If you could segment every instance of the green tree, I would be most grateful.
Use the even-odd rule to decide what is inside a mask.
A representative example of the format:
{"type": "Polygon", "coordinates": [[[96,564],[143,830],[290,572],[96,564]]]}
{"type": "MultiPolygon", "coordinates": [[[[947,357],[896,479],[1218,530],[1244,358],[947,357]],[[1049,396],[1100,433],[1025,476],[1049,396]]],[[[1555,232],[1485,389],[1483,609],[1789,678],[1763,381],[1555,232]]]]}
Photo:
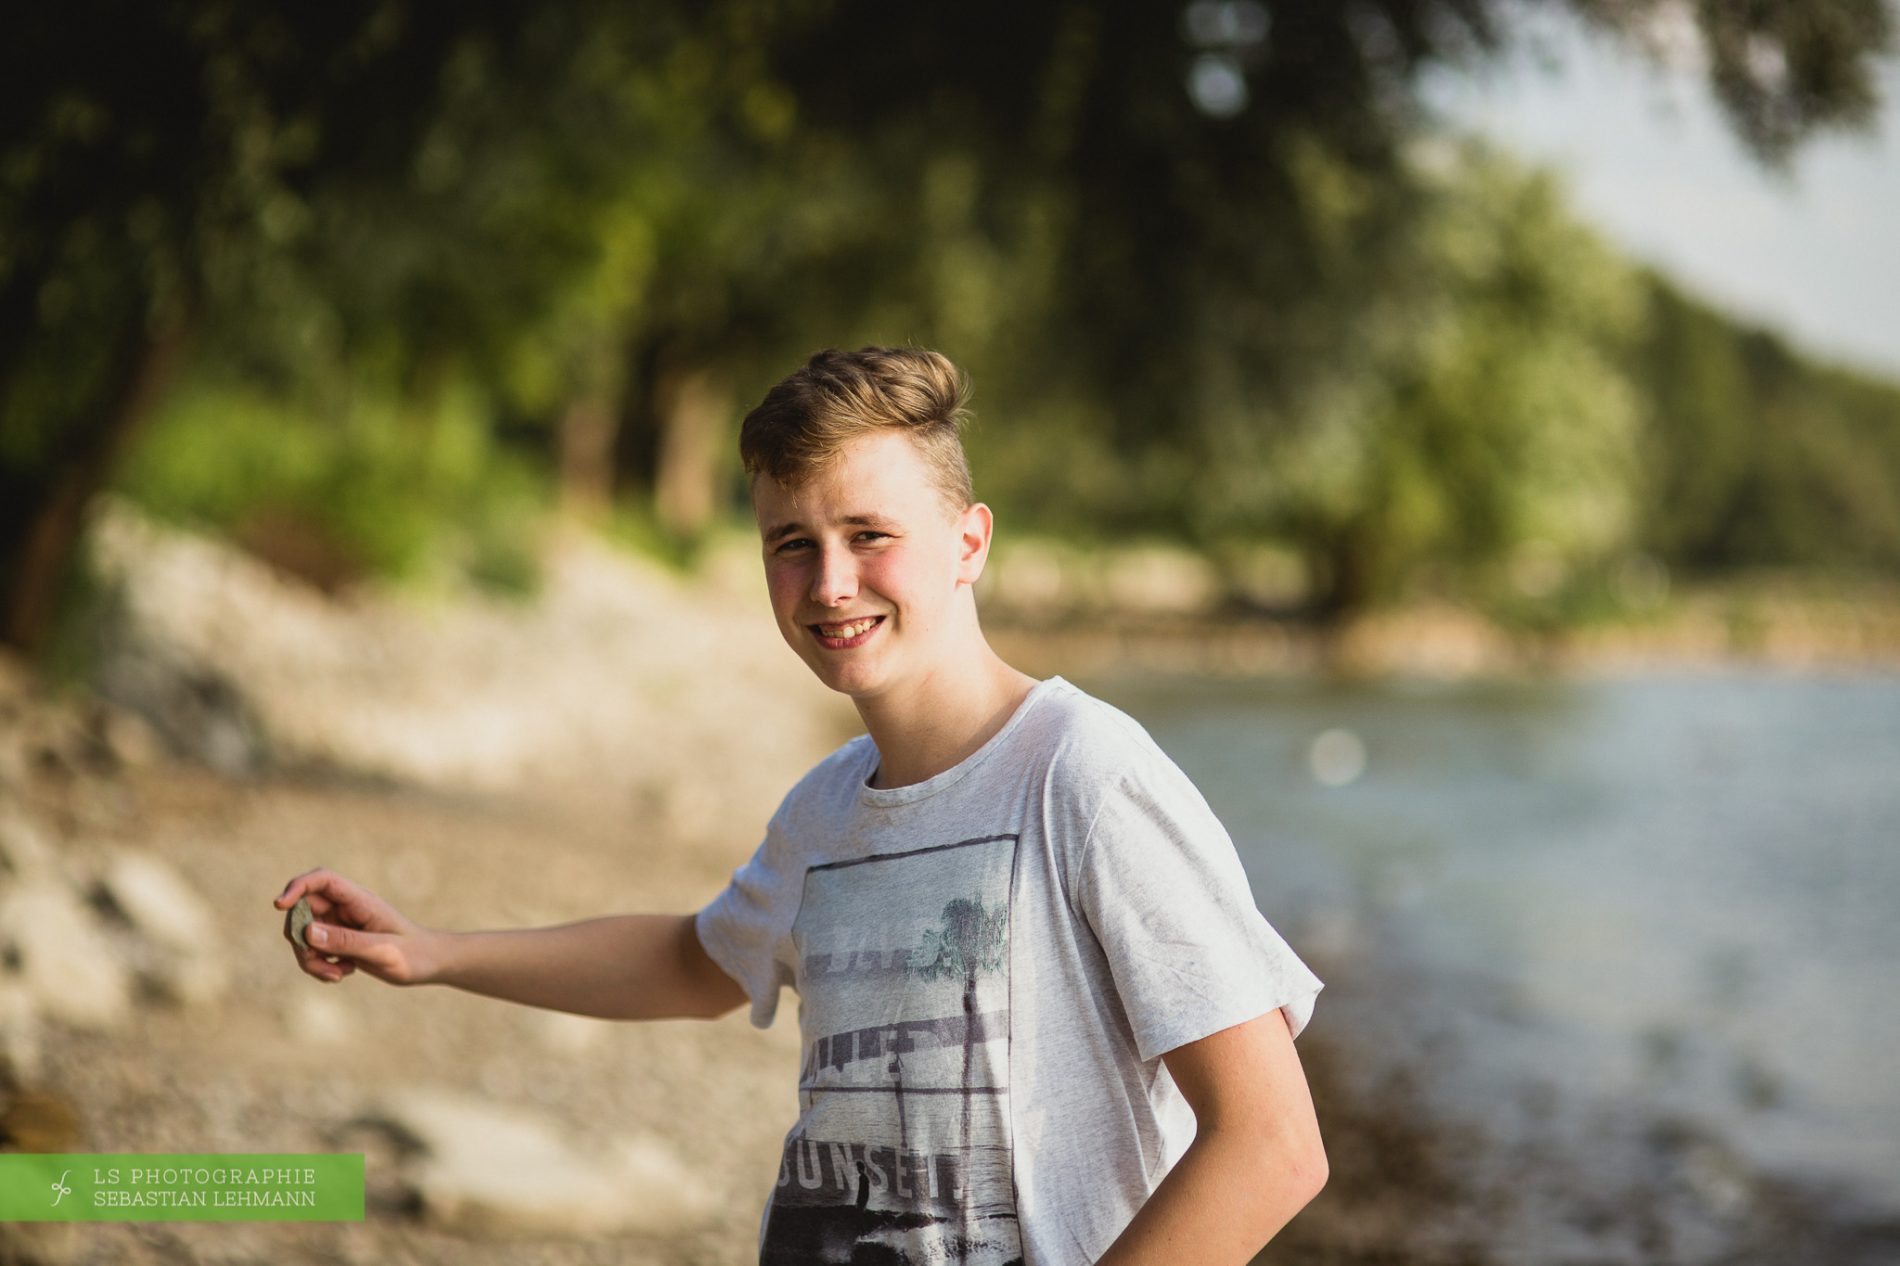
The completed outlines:
{"type": "Polygon", "coordinates": [[[310,193],[319,183],[385,187],[406,166],[432,112],[438,76],[471,27],[506,31],[521,13],[507,6],[485,6],[481,17],[398,5],[268,8],[218,3],[127,4],[98,1],[29,10],[11,21],[0,52],[0,305],[0,640],[31,647],[45,636],[85,509],[164,390],[192,338],[219,337],[273,312],[296,273],[289,260],[307,224],[310,193]]]}
{"type": "MultiPolygon", "coordinates": [[[[1440,158],[1425,182],[1426,202],[1412,223],[1415,238],[1388,259],[1397,271],[1365,278],[1344,309],[1353,321],[1343,349],[1307,379],[1289,417],[1228,427],[1228,443],[1252,445],[1213,465],[1226,476],[1226,502],[1242,519],[1251,510],[1306,555],[1321,614],[1344,614],[1397,592],[1405,578],[1432,569],[1480,580],[1497,567],[1523,558],[1564,574],[1614,556],[1631,542],[1638,413],[1621,362],[1639,312],[1633,279],[1612,253],[1566,212],[1554,183],[1476,150],[1440,158]]],[[[1218,513],[1223,501],[1202,502],[1204,515],[1218,513]]]]}

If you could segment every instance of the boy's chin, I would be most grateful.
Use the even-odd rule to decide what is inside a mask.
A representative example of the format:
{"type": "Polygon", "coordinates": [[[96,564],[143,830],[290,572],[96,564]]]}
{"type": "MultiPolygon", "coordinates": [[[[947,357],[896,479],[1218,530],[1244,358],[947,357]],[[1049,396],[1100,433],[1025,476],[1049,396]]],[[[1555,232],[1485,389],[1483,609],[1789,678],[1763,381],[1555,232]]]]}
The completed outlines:
{"type": "Polygon", "coordinates": [[[847,668],[811,665],[814,674],[823,685],[832,691],[858,701],[874,697],[884,692],[891,685],[886,674],[855,665],[847,668]]]}

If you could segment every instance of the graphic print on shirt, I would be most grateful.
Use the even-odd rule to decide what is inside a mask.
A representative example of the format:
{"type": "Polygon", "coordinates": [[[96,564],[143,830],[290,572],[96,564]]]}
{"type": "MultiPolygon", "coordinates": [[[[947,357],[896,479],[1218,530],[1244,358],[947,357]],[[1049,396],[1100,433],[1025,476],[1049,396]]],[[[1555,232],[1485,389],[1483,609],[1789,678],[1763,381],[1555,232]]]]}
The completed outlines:
{"type": "Polygon", "coordinates": [[[800,1078],[801,1118],[786,1143],[765,1227],[761,1266],[813,1266],[820,1263],[965,1263],[976,1266],[1021,1264],[1008,1120],[1010,899],[1018,840],[1011,834],[809,867],[792,937],[801,961],[799,990],[806,1047],[800,1078]]]}

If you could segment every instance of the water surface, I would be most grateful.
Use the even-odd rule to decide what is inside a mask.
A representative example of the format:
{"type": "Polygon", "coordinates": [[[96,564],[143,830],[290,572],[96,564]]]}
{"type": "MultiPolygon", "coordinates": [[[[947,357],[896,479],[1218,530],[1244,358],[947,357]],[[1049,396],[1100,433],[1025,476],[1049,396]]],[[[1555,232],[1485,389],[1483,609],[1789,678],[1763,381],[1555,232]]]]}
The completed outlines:
{"type": "Polygon", "coordinates": [[[1732,1234],[1771,1189],[1808,1217],[1873,1228],[1900,1252],[1900,836],[1900,679],[1727,675],[1594,681],[1356,686],[1144,678],[1083,683],[1138,718],[1198,784],[1233,834],[1262,910],[1327,979],[1312,1030],[1336,1040],[1365,1085],[1402,1073],[1434,1114],[1478,1131],[1464,1170],[1471,1183],[1513,1193],[1508,1212],[1487,1206],[1477,1234],[1508,1261],[1739,1260],[1732,1234]]]}

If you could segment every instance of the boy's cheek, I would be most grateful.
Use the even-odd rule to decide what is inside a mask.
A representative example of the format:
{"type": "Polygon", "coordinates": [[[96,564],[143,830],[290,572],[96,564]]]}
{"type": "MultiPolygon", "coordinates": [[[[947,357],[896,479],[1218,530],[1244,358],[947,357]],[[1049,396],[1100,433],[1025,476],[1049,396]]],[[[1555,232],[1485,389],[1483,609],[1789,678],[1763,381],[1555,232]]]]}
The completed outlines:
{"type": "Polygon", "coordinates": [[[800,590],[800,580],[782,565],[775,567],[768,562],[766,577],[769,598],[774,609],[784,619],[789,619],[796,608],[800,590]]]}

